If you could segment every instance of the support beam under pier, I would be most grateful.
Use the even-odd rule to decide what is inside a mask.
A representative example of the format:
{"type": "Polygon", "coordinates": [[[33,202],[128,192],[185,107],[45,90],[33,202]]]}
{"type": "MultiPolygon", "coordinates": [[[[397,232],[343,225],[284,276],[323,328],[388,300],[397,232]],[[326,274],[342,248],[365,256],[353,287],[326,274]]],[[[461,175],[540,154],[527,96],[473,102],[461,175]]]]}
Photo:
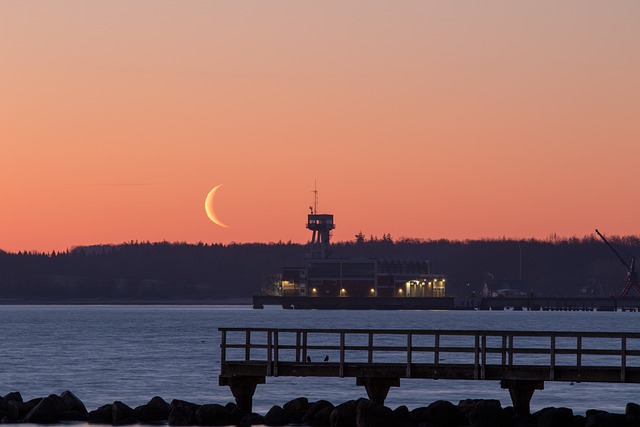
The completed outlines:
{"type": "Polygon", "coordinates": [[[242,414],[250,414],[252,411],[252,399],[258,384],[265,384],[265,376],[232,376],[230,377],[219,377],[219,385],[221,386],[228,385],[236,401],[237,407],[242,414]]]}
{"type": "Polygon", "coordinates": [[[400,387],[400,378],[374,377],[356,377],[356,385],[360,386],[364,386],[368,396],[371,401],[381,404],[383,404],[388,394],[390,387],[400,387]]]}
{"type": "Polygon", "coordinates": [[[535,390],[544,390],[544,381],[538,380],[501,380],[501,387],[504,389],[508,389],[512,400],[514,411],[516,415],[530,415],[530,401],[535,390]]]}

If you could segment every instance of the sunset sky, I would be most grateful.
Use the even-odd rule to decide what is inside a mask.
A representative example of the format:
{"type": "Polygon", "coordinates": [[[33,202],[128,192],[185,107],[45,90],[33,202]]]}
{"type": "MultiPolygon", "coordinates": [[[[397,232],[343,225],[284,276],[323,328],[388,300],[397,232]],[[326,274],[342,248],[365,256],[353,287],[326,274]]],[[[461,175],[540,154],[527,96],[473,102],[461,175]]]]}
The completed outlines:
{"type": "Polygon", "coordinates": [[[335,214],[334,240],[352,240],[355,234],[401,237],[467,239],[512,237],[585,236],[597,227],[607,235],[640,234],[640,1],[373,1],[87,1],[6,1],[0,3],[0,249],[51,251],[91,244],[162,240],[205,243],[307,241],[310,235],[304,227],[316,180],[319,193],[319,211],[335,214]],[[220,227],[208,219],[203,206],[208,191],[222,183],[214,199],[215,213],[229,228],[220,227]]]}

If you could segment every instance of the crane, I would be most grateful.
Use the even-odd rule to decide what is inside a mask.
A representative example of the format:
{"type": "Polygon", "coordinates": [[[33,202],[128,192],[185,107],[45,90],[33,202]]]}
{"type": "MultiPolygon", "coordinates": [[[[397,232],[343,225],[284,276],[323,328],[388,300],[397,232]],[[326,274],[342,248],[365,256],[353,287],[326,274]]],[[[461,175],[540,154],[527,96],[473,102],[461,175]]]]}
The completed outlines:
{"type": "Polygon", "coordinates": [[[596,232],[600,237],[609,247],[613,251],[624,266],[628,268],[626,283],[621,295],[623,297],[629,296],[629,292],[633,289],[640,295],[640,284],[638,280],[638,274],[635,269],[635,257],[631,256],[630,264],[626,262],[626,261],[596,228],[596,232]]]}

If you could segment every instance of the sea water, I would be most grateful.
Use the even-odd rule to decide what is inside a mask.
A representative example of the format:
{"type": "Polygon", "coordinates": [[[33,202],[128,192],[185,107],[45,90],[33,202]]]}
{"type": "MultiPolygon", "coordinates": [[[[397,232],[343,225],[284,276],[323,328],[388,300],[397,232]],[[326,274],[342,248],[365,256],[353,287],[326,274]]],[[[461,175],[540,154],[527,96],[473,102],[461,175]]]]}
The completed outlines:
{"type": "MultiPolygon", "coordinates": [[[[356,328],[421,329],[578,331],[639,332],[640,313],[616,312],[470,311],[348,311],[284,310],[275,306],[256,311],[249,306],[33,306],[0,306],[0,396],[12,391],[20,391],[25,400],[70,390],[84,402],[89,411],[119,399],[131,407],[145,404],[156,394],[168,401],[179,399],[200,403],[226,403],[233,400],[229,387],[218,385],[220,353],[219,327],[356,328]]],[[[640,384],[611,384],[546,382],[543,390],[535,392],[531,403],[532,411],[548,406],[567,406],[579,414],[591,408],[623,413],[626,402],[639,402],[640,384]]],[[[406,405],[411,409],[441,399],[457,402],[469,398],[499,399],[504,406],[512,404],[508,392],[496,381],[481,381],[402,379],[400,387],[390,389],[385,405],[392,407],[406,405]]],[[[265,414],[272,405],[281,405],[294,397],[305,396],[311,400],[326,399],[335,404],[367,395],[364,388],[356,386],[354,378],[268,377],[265,385],[258,385],[254,398],[254,411],[265,414]]],[[[640,366],[639,358],[629,359],[629,366],[640,366]]]]}

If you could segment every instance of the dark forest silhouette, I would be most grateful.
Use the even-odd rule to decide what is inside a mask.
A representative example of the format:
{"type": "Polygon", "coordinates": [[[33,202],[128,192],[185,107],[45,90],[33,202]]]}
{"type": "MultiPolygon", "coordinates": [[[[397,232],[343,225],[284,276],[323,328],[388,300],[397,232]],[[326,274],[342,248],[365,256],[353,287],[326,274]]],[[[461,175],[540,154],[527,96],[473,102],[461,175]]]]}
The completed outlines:
{"type": "MultiPolygon", "coordinates": [[[[29,252],[9,253],[0,251],[0,299],[6,302],[13,300],[25,302],[54,301],[67,302],[114,301],[173,301],[214,302],[222,298],[248,297],[257,292],[285,266],[301,266],[308,249],[306,245],[289,243],[209,244],[131,242],[126,244],[79,247],[65,252],[39,253],[29,252]]],[[[351,257],[431,260],[434,273],[441,273],[447,276],[447,295],[479,295],[485,283],[492,289],[513,288],[538,295],[568,296],[589,294],[601,296],[618,296],[624,286],[626,269],[604,243],[595,237],[563,239],[552,237],[546,240],[512,240],[508,239],[457,241],[442,240],[392,239],[390,235],[366,238],[360,232],[352,242],[339,242],[332,245],[332,257],[351,257]]],[[[611,242],[624,256],[640,254],[640,237],[610,237],[611,242]]]]}

